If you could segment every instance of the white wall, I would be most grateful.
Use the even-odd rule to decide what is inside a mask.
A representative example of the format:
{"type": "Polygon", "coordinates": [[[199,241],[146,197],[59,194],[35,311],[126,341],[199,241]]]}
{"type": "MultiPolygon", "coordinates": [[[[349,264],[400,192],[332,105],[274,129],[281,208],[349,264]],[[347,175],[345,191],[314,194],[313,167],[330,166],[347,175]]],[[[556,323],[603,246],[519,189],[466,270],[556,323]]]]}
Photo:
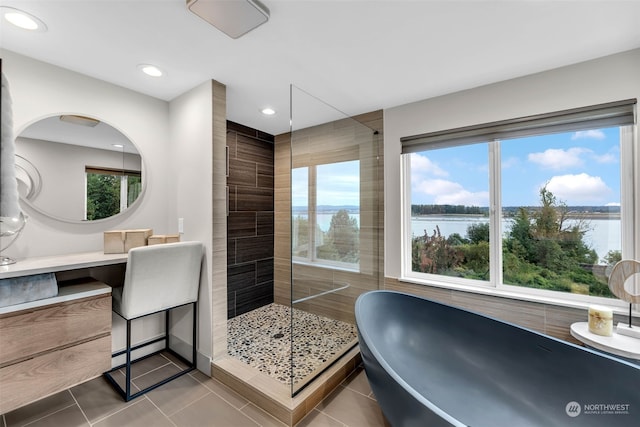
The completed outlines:
{"type": "MultiPolygon", "coordinates": [[[[640,98],[640,49],[626,52],[590,61],[430,99],[385,110],[384,115],[384,147],[385,169],[384,175],[385,197],[385,276],[395,278],[401,277],[401,225],[400,137],[519,117],[633,98],[640,98]]],[[[636,195],[636,214],[640,209],[640,195],[636,195]]],[[[640,253],[640,239],[636,239],[636,253],[640,253]]],[[[636,219],[636,230],[640,227],[636,219]]],[[[639,148],[636,140],[636,153],[639,148]]]]}
{"type": "MultiPolygon", "coordinates": [[[[170,102],[170,138],[172,143],[169,149],[171,161],[166,171],[171,178],[168,188],[174,201],[169,210],[170,220],[176,224],[179,218],[183,218],[184,224],[183,240],[196,240],[204,243],[206,255],[203,266],[201,283],[212,284],[212,221],[213,217],[212,208],[213,163],[212,148],[213,122],[212,99],[213,93],[211,81],[207,81],[170,102]]],[[[203,355],[211,359],[212,342],[211,337],[211,286],[201,286],[199,297],[199,319],[198,350],[203,355]]],[[[184,317],[176,326],[180,337],[189,337],[190,319],[186,310],[180,314],[184,317]]],[[[210,366],[210,360],[207,364],[199,363],[200,369],[210,366]]]]}
{"type": "Polygon", "coordinates": [[[72,224],[53,220],[25,207],[29,220],[22,234],[13,246],[7,251],[7,255],[19,258],[103,250],[103,230],[119,228],[151,228],[158,234],[177,232],[175,221],[168,221],[167,207],[172,205],[167,189],[170,178],[166,171],[170,161],[169,146],[169,106],[167,102],[151,97],[46,63],[34,60],[6,50],[0,50],[0,55],[3,59],[3,70],[9,82],[13,105],[14,130],[17,135],[30,124],[45,117],[58,114],[80,114],[98,118],[120,131],[136,145],[143,159],[143,175],[147,186],[142,202],[133,209],[113,218],[90,223],[72,224]]]}
{"type": "MultiPolygon", "coordinates": [[[[0,55],[3,59],[3,70],[9,82],[13,103],[14,128],[16,136],[30,124],[45,117],[60,114],[78,114],[98,118],[118,130],[133,142],[142,157],[143,178],[146,188],[141,202],[124,213],[110,219],[80,224],[57,221],[25,208],[30,218],[23,233],[6,254],[14,257],[21,258],[103,250],[103,230],[130,228],[152,228],[156,234],[178,233],[178,217],[184,218],[184,233],[181,240],[199,240],[205,244],[206,250],[200,293],[199,316],[199,351],[206,359],[211,357],[211,276],[212,202],[212,146],[211,82],[205,83],[170,103],[8,51],[0,49],[0,55]]],[[[181,312],[173,316],[174,335],[190,344],[190,314],[181,312]]],[[[142,340],[155,335],[162,329],[154,317],[134,331],[142,340]]],[[[124,337],[120,319],[114,319],[114,348],[120,348],[124,337]]],[[[209,363],[198,365],[208,374],[209,363]]]]}

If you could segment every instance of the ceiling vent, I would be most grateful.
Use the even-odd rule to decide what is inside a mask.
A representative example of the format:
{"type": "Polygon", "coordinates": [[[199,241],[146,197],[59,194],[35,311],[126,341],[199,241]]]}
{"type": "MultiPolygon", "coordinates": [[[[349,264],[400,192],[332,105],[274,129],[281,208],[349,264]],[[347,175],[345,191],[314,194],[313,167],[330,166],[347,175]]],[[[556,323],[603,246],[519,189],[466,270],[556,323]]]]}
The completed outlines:
{"type": "Polygon", "coordinates": [[[187,0],[187,7],[192,12],[232,38],[236,39],[264,23],[269,20],[269,9],[257,0],[187,0]]]}

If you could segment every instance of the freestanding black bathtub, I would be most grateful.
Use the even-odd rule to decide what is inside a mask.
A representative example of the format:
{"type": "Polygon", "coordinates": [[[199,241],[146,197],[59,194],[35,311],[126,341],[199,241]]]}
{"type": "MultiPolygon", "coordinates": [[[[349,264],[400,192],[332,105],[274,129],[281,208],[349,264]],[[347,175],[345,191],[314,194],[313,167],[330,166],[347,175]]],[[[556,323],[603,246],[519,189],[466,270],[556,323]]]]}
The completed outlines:
{"type": "Polygon", "coordinates": [[[418,427],[453,426],[491,427],[616,426],[640,427],[640,366],[623,361],[516,326],[471,312],[410,295],[387,291],[373,291],[360,296],[356,303],[355,312],[364,367],[372,389],[385,415],[393,427],[414,426],[418,427]]]}

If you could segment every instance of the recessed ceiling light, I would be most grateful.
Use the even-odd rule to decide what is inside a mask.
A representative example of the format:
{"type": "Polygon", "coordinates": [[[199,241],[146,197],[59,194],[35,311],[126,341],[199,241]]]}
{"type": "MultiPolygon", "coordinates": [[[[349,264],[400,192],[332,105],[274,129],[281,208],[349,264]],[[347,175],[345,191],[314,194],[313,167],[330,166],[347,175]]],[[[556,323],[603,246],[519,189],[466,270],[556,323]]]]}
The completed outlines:
{"type": "Polygon", "coordinates": [[[47,27],[44,22],[35,16],[21,10],[5,6],[0,6],[0,12],[5,20],[17,27],[28,30],[43,32],[47,30],[47,27]]]}
{"type": "Polygon", "coordinates": [[[276,113],[276,112],[273,108],[269,107],[264,107],[266,108],[261,109],[261,113],[268,116],[275,115],[276,113]]]}
{"type": "Polygon", "coordinates": [[[152,77],[160,77],[164,75],[164,73],[161,69],[156,66],[149,64],[141,64],[137,66],[142,72],[152,77]]]}
{"type": "Polygon", "coordinates": [[[124,148],[124,145],[120,144],[112,144],[113,147],[118,148],[124,148]]]}

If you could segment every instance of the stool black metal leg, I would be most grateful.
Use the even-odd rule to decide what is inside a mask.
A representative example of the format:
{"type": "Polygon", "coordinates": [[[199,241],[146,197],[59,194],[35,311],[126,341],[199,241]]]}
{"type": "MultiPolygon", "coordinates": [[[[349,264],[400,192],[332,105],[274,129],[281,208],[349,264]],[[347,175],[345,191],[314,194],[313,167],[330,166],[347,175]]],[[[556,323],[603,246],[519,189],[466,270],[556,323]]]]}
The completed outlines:
{"type": "Polygon", "coordinates": [[[193,368],[197,368],[197,347],[196,343],[197,337],[197,302],[193,302],[193,325],[192,348],[192,362],[193,368]]]}
{"type": "Polygon", "coordinates": [[[165,312],[165,350],[169,349],[170,347],[169,335],[170,321],[170,313],[171,309],[167,309],[165,312]]]}
{"type": "Polygon", "coordinates": [[[127,320],[127,329],[126,336],[127,334],[126,353],[126,392],[125,401],[129,401],[131,398],[131,389],[130,391],[131,383],[131,320],[127,320]]]}
{"type": "MultiPolygon", "coordinates": [[[[185,374],[197,368],[197,302],[181,305],[185,307],[192,303],[193,309],[192,359],[191,362],[170,348],[169,334],[170,314],[171,309],[161,310],[165,312],[165,321],[166,333],[164,337],[160,337],[143,343],[132,346],[132,336],[131,332],[132,326],[132,321],[139,318],[130,319],[126,319],[126,349],[113,353],[112,357],[126,355],[126,360],[124,364],[117,366],[106,372],[104,374],[107,379],[117,391],[127,402],[185,374]],[[186,365],[186,368],[154,384],[132,394],[131,391],[131,379],[132,353],[133,351],[161,341],[165,341],[165,349],[153,352],[135,360],[135,362],[162,352],[167,351],[180,360],[186,365]],[[114,378],[112,374],[121,368],[125,368],[126,385],[123,389],[114,378]]],[[[157,314],[161,312],[155,312],[148,315],[157,314]]]]}

